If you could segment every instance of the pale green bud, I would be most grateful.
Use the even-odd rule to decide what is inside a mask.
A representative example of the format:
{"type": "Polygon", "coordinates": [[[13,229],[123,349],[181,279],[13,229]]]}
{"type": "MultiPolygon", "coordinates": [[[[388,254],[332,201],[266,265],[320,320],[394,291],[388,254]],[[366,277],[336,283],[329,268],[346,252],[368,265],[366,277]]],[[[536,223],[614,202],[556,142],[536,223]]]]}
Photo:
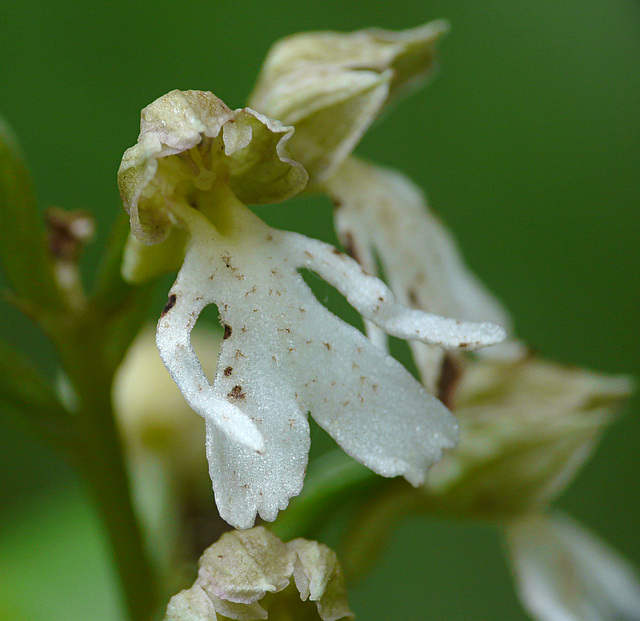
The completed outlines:
{"type": "Polygon", "coordinates": [[[448,23],[439,20],[414,29],[396,32],[377,29],[362,30],[351,33],[325,32],[302,33],[285,38],[274,45],[268,55],[249,104],[256,109],[297,128],[288,146],[294,158],[303,163],[309,173],[311,185],[320,183],[331,176],[352,150],[384,106],[401,94],[421,83],[433,69],[436,43],[448,29],[448,23]]]}
{"type": "Polygon", "coordinates": [[[354,618],[348,606],[341,567],[334,552],[322,544],[298,538],[286,544],[261,526],[245,531],[234,531],[223,535],[219,541],[208,548],[200,559],[198,577],[193,586],[173,597],[169,604],[165,621],[212,621],[227,619],[250,621],[259,619],[282,620],[286,619],[335,621],[354,618]]]}
{"type": "Polygon", "coordinates": [[[546,362],[530,356],[519,361],[480,360],[471,362],[463,372],[453,397],[453,409],[459,422],[461,439],[459,446],[431,470],[427,479],[426,490],[445,511],[476,515],[505,516],[546,506],[562,492],[588,457],[604,429],[610,424],[616,410],[630,395],[633,383],[626,377],[612,377],[573,367],[546,362]]]}

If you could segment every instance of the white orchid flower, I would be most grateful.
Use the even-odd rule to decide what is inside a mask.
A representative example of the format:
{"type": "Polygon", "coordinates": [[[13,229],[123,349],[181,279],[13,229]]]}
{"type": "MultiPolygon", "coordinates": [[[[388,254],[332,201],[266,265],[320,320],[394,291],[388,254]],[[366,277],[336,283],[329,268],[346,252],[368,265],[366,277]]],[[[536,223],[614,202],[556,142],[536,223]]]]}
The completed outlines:
{"type": "Polygon", "coordinates": [[[128,248],[123,269],[129,280],[140,279],[183,263],[157,328],[157,343],[162,359],[190,406],[206,420],[208,461],[216,499],[222,517],[236,527],[249,528],[258,514],[271,521],[302,488],[309,446],[308,412],[353,457],[383,476],[403,476],[415,486],[423,482],[427,470],[456,440],[456,424],[451,414],[398,363],[359,332],[327,311],[314,297],[297,270],[310,269],[338,289],[363,316],[392,335],[448,347],[474,348],[498,342],[506,336],[499,326],[447,319],[398,305],[388,287],[328,244],[270,228],[243,204],[283,200],[301,190],[306,182],[305,170],[285,154],[285,146],[293,130],[248,108],[232,111],[211,93],[172,91],[143,110],[139,143],[125,153],[119,173],[120,188],[136,239],[128,248]],[[214,382],[205,377],[189,338],[200,312],[207,304],[216,304],[225,330],[214,382]]]}

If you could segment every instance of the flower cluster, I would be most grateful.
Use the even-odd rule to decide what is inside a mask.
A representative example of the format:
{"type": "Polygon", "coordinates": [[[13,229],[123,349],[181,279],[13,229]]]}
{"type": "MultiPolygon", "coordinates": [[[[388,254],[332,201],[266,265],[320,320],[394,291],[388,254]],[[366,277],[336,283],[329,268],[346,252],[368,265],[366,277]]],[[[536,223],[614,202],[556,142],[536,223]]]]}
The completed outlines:
{"type": "MultiPolygon", "coordinates": [[[[402,476],[420,491],[397,486],[398,495],[415,494],[417,506],[448,515],[491,518],[504,529],[524,605],[539,619],[640,618],[640,588],[634,572],[622,559],[568,519],[549,512],[549,506],[588,457],[595,442],[631,389],[628,378],[613,378],[540,360],[520,341],[501,342],[513,331],[510,315],[467,268],[449,231],[429,210],[423,193],[402,174],[359,159],[351,152],[378,114],[433,73],[436,41],[448,30],[445,21],[402,32],[310,33],[290,37],[276,44],[269,54],[247,108],[232,111],[210,92],[173,91],[144,109],[138,143],[125,153],[118,177],[132,232],[124,259],[124,276],[132,282],[180,269],[157,327],[156,342],[164,363],[191,408],[205,419],[209,470],[220,515],[236,528],[251,528],[257,515],[271,522],[301,490],[309,451],[308,413],[354,458],[385,477],[402,476]],[[324,192],[334,202],[336,229],[347,254],[317,240],[270,228],[246,205],[279,202],[301,192],[324,192]],[[191,345],[191,332],[203,307],[215,303],[224,330],[215,375],[209,382],[191,345]],[[365,320],[367,336],[335,317],[315,299],[298,270],[310,269],[342,293],[365,320]],[[409,340],[421,383],[387,353],[387,334],[409,340]],[[570,584],[558,576],[559,566],[570,568],[575,579],[570,584]],[[376,277],[379,262],[389,286],[376,277]]],[[[167,619],[261,618],[257,602],[267,590],[282,591],[292,574],[302,594],[297,567],[307,553],[295,542],[279,552],[277,578],[258,577],[251,596],[220,586],[219,577],[242,559],[212,569],[213,552],[206,554],[195,586],[172,600],[167,619]]],[[[387,508],[398,500],[390,493],[363,522],[359,547],[371,535],[371,521],[398,516],[387,508]]],[[[254,530],[224,540],[234,555],[247,553],[253,537],[268,538],[266,531],[254,530]]],[[[321,619],[349,617],[347,609],[325,614],[319,604],[321,619]]]]}

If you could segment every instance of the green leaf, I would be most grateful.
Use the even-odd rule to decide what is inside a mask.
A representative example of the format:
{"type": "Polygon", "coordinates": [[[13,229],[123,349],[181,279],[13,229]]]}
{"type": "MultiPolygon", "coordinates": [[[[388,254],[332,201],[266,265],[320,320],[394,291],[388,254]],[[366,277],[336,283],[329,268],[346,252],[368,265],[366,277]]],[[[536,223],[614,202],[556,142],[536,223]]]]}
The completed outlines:
{"type": "Polygon", "coordinates": [[[43,225],[38,212],[29,174],[23,161],[16,141],[8,125],[0,117],[0,258],[14,294],[36,310],[64,306],[54,277],[52,265],[48,255],[43,225]]]}

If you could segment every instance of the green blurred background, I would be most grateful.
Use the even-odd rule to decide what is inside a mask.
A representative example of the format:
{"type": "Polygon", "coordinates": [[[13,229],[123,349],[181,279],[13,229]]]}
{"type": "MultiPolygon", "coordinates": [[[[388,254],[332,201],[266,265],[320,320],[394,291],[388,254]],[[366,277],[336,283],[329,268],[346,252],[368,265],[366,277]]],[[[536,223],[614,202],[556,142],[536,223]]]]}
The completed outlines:
{"type": "MultiPolygon", "coordinates": [[[[177,0],[62,2],[58,0],[3,0],[0,4],[0,112],[13,125],[31,167],[41,204],[91,210],[99,223],[97,242],[86,252],[88,274],[120,205],[115,180],[121,154],[136,141],[140,109],[172,88],[212,90],[232,108],[243,106],[269,45],[283,35],[312,29],[408,28],[442,16],[450,19],[453,31],[441,46],[441,71],[431,85],[403,103],[367,134],[358,153],[404,171],[426,189],[432,204],[453,229],[471,266],[513,312],[520,335],[548,357],[610,372],[640,375],[640,330],[638,326],[640,234],[640,3],[636,0],[486,0],[480,3],[445,0],[326,0],[322,2],[177,0]]],[[[0,420],[0,619],[97,621],[121,618],[97,520],[73,474],[55,456],[0,420]]],[[[395,534],[380,565],[352,594],[352,605],[362,620],[423,619],[440,620],[525,619],[516,601],[496,533],[489,528],[412,518],[395,534]]],[[[560,504],[640,566],[640,434],[639,401],[636,397],[560,504]]],[[[268,222],[334,241],[328,200],[297,199],[286,205],[259,209],[268,222]]],[[[50,370],[52,351],[17,314],[6,308],[0,332],[29,350],[50,370]]]]}

